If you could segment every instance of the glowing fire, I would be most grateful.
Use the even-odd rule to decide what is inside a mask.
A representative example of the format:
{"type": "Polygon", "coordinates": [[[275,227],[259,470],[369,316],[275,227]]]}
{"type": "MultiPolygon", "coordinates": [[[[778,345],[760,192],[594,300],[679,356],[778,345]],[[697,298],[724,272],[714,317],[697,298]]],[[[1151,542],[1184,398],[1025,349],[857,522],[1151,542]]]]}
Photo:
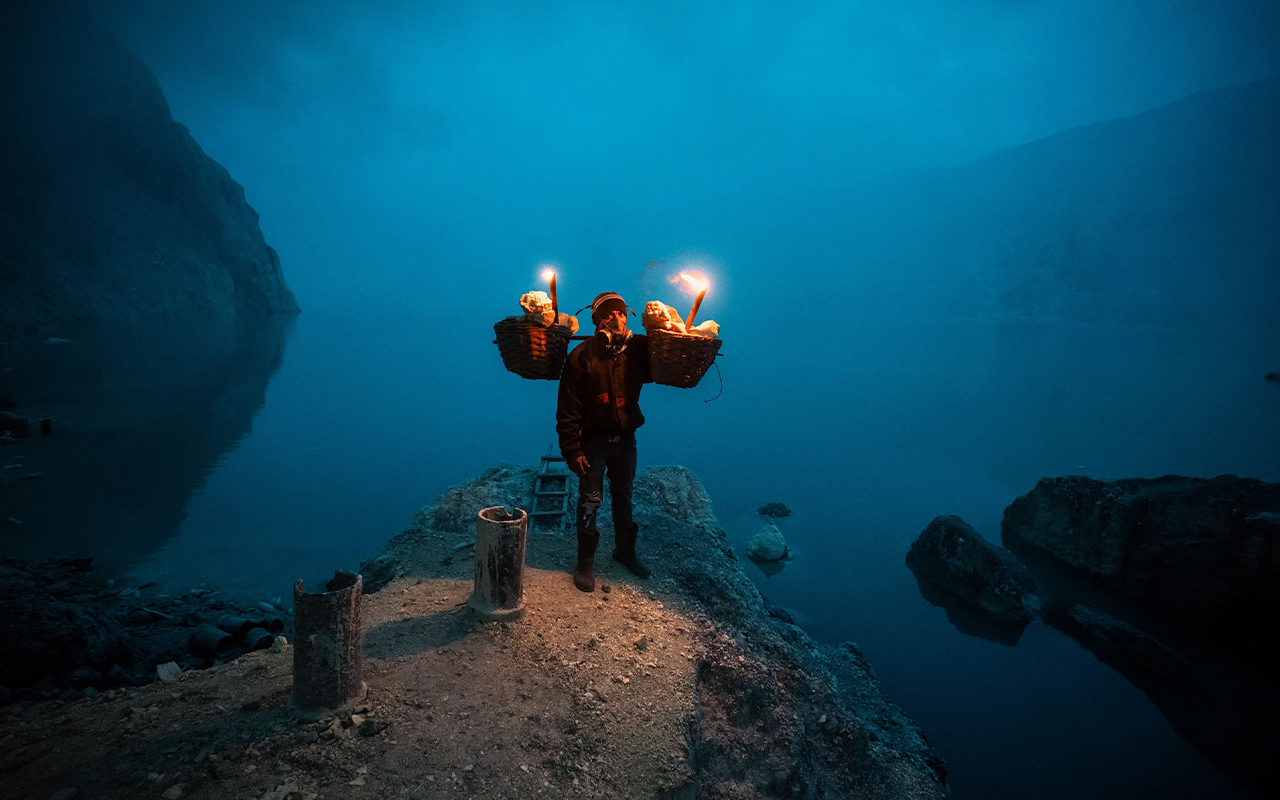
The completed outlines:
{"type": "Polygon", "coordinates": [[[694,295],[707,291],[709,287],[709,283],[705,276],[700,273],[681,272],[678,276],[671,278],[670,282],[679,286],[694,295]]]}
{"type": "Polygon", "coordinates": [[[670,279],[671,283],[678,285],[696,296],[691,310],[686,320],[686,327],[692,328],[700,306],[709,288],[709,283],[704,275],[700,273],[681,272],[677,277],[670,279]]]}
{"type": "Polygon", "coordinates": [[[549,281],[550,298],[552,305],[552,320],[554,325],[559,320],[556,272],[552,265],[544,265],[545,267],[542,272],[542,279],[549,281]]]}

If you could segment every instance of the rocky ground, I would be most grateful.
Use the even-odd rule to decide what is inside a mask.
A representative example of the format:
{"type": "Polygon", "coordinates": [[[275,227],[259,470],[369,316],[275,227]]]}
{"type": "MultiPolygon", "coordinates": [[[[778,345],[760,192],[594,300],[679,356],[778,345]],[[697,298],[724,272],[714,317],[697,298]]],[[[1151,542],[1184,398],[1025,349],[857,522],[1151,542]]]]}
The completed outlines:
{"type": "Polygon", "coordinates": [[[71,702],[113,689],[144,685],[157,680],[157,665],[172,662],[183,670],[206,669],[249,652],[243,640],[230,645],[225,654],[194,652],[189,637],[201,625],[211,625],[225,617],[256,620],[286,636],[290,635],[289,611],[270,603],[248,606],[226,598],[207,586],[194,587],[179,595],[157,592],[153,585],[122,586],[96,576],[90,558],[59,559],[33,563],[0,556],[0,707],[13,700],[71,702]]]}
{"type": "Polygon", "coordinates": [[[283,643],[204,670],[187,671],[173,683],[114,689],[74,700],[22,698],[0,710],[0,797],[202,798],[435,797],[521,798],[560,795],[611,798],[741,798],[780,797],[935,798],[947,796],[944,767],[913,723],[887,700],[855,644],[816,644],[779,609],[769,608],[742,572],[696,478],[679,467],[649,469],[636,482],[642,553],[655,569],[653,579],[639,581],[611,562],[603,542],[596,593],[577,592],[567,572],[575,553],[570,536],[555,530],[529,532],[524,617],[512,622],[481,622],[465,605],[472,586],[471,538],[476,511],[491,504],[527,507],[534,469],[504,464],[449,491],[363,568],[367,696],[357,706],[314,722],[300,719],[290,707],[292,649],[283,643]]]}

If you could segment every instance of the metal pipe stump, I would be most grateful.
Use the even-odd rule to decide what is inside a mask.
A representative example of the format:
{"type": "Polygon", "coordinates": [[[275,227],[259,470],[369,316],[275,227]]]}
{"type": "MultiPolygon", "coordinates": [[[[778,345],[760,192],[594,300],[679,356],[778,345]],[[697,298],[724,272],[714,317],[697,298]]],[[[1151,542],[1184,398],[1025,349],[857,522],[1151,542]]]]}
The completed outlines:
{"type": "Polygon", "coordinates": [[[528,515],[524,510],[517,508],[510,510],[503,506],[495,506],[479,511],[476,528],[475,574],[474,590],[466,604],[482,618],[493,620],[511,620],[520,617],[525,609],[523,594],[523,576],[528,520],[528,515]]]}
{"type": "Polygon", "coordinates": [[[364,698],[368,687],[363,678],[363,633],[361,621],[362,577],[351,572],[336,571],[333,579],[326,584],[326,593],[306,594],[303,580],[297,580],[294,589],[295,632],[293,703],[302,716],[320,717],[364,698]]]}

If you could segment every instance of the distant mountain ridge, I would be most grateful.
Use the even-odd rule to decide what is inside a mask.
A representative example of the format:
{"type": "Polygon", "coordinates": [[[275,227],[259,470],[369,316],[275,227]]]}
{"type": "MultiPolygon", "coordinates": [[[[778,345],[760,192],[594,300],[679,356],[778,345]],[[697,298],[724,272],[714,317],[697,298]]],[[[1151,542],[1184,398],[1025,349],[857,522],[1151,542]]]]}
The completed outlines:
{"type": "Polygon", "coordinates": [[[894,173],[832,200],[832,208],[812,223],[814,236],[829,235],[831,247],[850,254],[851,297],[864,299],[869,314],[881,309],[1086,321],[1114,321],[1156,324],[1280,323],[1280,110],[1280,79],[1201,92],[1126,118],[1079,127],[1000,152],[963,167],[894,173]]]}
{"type": "Polygon", "coordinates": [[[984,214],[985,225],[973,219],[974,238],[996,244],[985,252],[994,263],[1000,287],[992,302],[996,310],[1029,315],[1057,315],[1090,318],[1121,316],[1156,322],[1193,322],[1221,314],[1273,315],[1280,296],[1280,79],[1200,93],[1133,117],[1076,129],[999,154],[959,172],[964,185],[987,179],[998,189],[992,203],[969,207],[984,214]]]}
{"type": "Polygon", "coordinates": [[[201,149],[184,126],[175,122],[152,71],[73,3],[19,1],[0,14],[0,215],[0,335],[64,335],[103,321],[297,311],[297,304],[283,277],[277,253],[267,245],[242,187],[201,149]]]}

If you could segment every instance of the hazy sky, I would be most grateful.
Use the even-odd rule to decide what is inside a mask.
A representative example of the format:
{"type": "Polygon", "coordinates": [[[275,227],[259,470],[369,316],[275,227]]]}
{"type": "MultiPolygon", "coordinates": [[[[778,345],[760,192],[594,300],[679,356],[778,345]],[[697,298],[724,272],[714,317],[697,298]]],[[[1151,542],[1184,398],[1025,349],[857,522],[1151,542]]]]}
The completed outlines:
{"type": "MultiPolygon", "coordinates": [[[[312,2],[106,0],[92,4],[101,19],[155,70],[177,120],[243,185],[303,307],[365,299],[406,299],[443,286],[440,274],[481,272],[509,292],[529,289],[537,262],[546,258],[606,280],[634,281],[644,261],[693,254],[739,267],[751,234],[774,224],[786,203],[835,186],[855,194],[866,176],[896,168],[957,165],[1070,127],[1134,114],[1200,90],[1280,75],[1280,13],[1270,0],[897,0],[890,2],[312,2]]],[[[475,298],[474,286],[453,282],[450,299],[475,298]]]]}

